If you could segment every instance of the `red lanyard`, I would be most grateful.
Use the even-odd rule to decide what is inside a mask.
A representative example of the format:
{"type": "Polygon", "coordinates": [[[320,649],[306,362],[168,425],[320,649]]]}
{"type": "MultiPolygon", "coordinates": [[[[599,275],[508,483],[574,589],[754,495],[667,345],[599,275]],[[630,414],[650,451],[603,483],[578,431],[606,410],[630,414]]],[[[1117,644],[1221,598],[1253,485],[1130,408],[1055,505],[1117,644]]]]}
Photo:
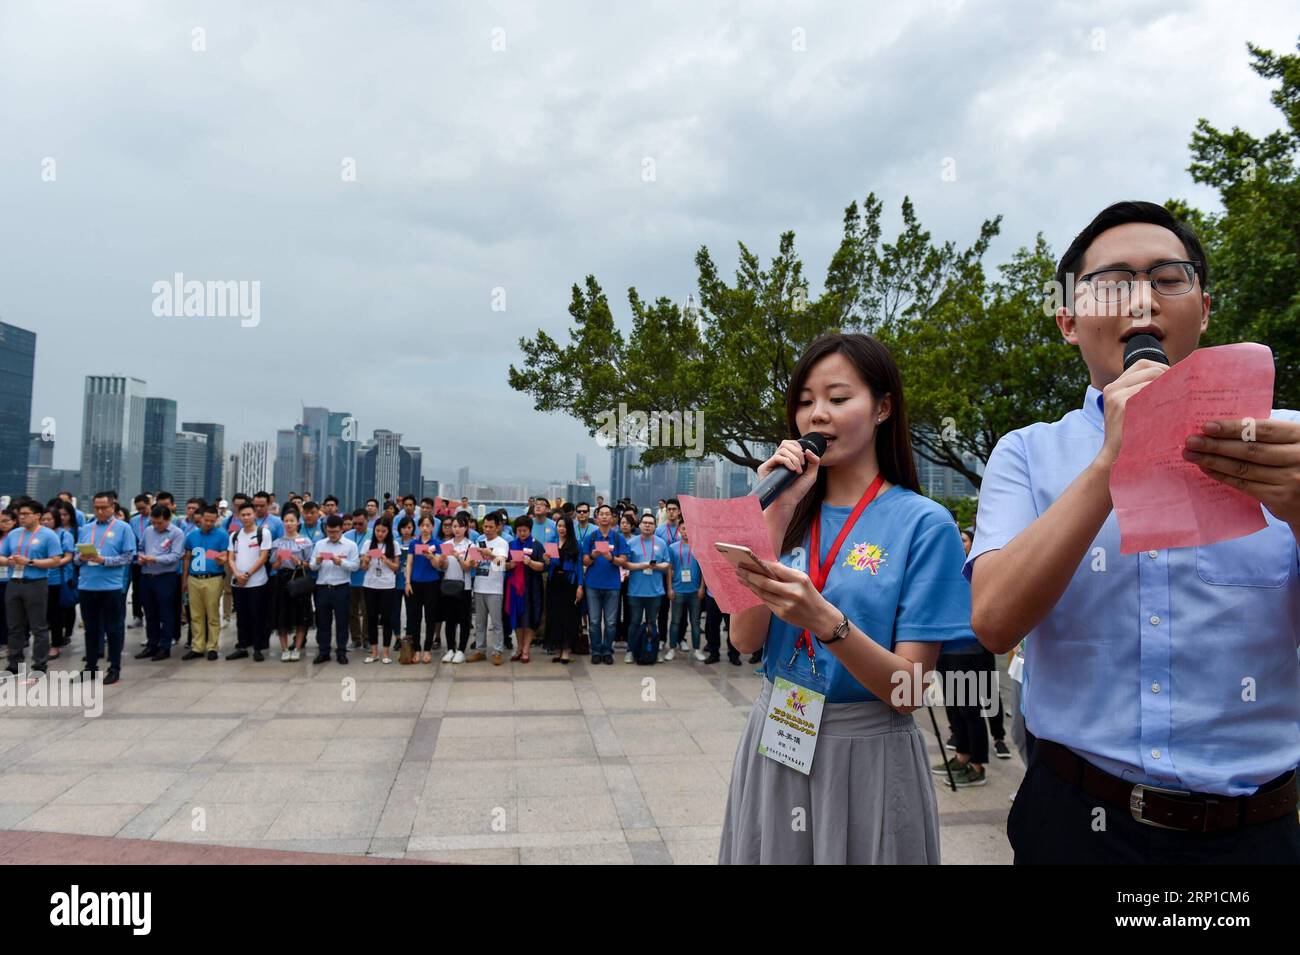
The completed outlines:
{"type": "Polygon", "coordinates": [[[30,537],[26,538],[26,542],[24,545],[24,531],[20,529],[20,539],[18,547],[18,552],[20,556],[26,558],[31,547],[39,533],[40,527],[35,531],[33,531],[30,537]]]}
{"type": "Polygon", "coordinates": [[[112,525],[111,521],[104,525],[104,533],[98,541],[95,540],[95,532],[93,524],[91,535],[92,539],[91,543],[95,546],[96,551],[100,550],[102,545],[111,531],[112,525]]]}
{"type": "Polygon", "coordinates": [[[652,559],[654,551],[653,543],[651,543],[651,550],[650,555],[646,555],[646,541],[643,536],[640,541],[643,553],[643,557],[645,557],[647,562],[653,562],[652,559]]]}
{"type": "MultiPolygon", "coordinates": [[[[812,521],[810,535],[809,575],[818,592],[822,592],[840,551],[853,527],[866,508],[876,497],[883,482],[883,475],[878,475],[864,493],[843,525],[834,541],[823,565],[820,550],[820,509],[812,521]]],[[[814,645],[808,630],[802,630],[795,646],[795,657],[805,647],[810,663],[815,659],[814,645]]]]}

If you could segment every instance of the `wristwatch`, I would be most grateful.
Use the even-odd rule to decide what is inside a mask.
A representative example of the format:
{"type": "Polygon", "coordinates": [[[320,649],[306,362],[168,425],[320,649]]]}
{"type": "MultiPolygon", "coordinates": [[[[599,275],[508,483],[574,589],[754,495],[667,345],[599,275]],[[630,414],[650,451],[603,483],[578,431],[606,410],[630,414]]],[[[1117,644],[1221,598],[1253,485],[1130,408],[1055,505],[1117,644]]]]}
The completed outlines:
{"type": "Polygon", "coordinates": [[[846,638],[850,629],[850,625],[847,616],[843,615],[841,621],[825,640],[815,633],[813,635],[818,642],[824,646],[840,641],[846,638]]]}

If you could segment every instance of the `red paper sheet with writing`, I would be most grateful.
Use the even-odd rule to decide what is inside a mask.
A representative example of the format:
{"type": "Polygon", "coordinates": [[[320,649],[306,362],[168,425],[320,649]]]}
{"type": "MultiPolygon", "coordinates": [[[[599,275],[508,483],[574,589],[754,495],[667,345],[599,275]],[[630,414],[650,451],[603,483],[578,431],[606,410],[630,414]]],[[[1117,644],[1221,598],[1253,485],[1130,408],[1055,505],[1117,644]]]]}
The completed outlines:
{"type": "Polygon", "coordinates": [[[1206,544],[1246,536],[1266,527],[1259,501],[1204,475],[1196,465],[1181,458],[1187,435],[1201,432],[1201,426],[1209,420],[1251,418],[1258,420],[1270,418],[1275,368],[1271,351],[1261,344],[1245,343],[1198,349],[1128,400],[1126,405],[1122,448],[1111,472],[1110,490],[1121,532],[1121,554],[1206,544]]]}
{"type": "Polygon", "coordinates": [[[724,613],[735,613],[761,605],[761,601],[735,577],[735,568],[713,546],[719,542],[749,547],[760,559],[775,561],[768,533],[757,498],[752,496],[720,500],[681,496],[679,501],[694,555],[699,562],[706,586],[724,613]]]}

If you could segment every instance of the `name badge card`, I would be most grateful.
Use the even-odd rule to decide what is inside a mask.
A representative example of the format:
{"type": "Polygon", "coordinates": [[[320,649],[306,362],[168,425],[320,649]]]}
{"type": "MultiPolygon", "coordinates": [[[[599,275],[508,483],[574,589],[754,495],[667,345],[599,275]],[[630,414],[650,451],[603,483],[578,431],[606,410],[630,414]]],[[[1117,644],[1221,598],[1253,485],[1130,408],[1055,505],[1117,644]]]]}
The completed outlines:
{"type": "Polygon", "coordinates": [[[692,573],[689,568],[681,570],[681,581],[685,583],[691,582],[692,578],[692,573]]]}
{"type": "Polygon", "coordinates": [[[774,681],[770,704],[758,749],[758,753],[805,774],[809,775],[815,750],[818,730],[825,702],[825,695],[778,676],[774,681]]]}

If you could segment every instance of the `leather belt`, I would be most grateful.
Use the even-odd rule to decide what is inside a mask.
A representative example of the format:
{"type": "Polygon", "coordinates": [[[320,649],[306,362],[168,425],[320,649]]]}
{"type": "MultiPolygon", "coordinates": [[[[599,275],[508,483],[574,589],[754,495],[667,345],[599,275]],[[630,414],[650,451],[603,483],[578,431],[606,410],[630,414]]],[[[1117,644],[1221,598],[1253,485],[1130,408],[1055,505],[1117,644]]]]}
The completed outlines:
{"type": "Polygon", "coordinates": [[[1237,797],[1184,791],[1129,782],[1104,772],[1062,745],[1049,740],[1036,739],[1033,752],[1063,780],[1078,787],[1088,794],[1118,808],[1128,810],[1135,820],[1154,827],[1196,832],[1219,832],[1270,821],[1295,812],[1299,799],[1294,769],[1261,786],[1254,795],[1237,797]]]}

